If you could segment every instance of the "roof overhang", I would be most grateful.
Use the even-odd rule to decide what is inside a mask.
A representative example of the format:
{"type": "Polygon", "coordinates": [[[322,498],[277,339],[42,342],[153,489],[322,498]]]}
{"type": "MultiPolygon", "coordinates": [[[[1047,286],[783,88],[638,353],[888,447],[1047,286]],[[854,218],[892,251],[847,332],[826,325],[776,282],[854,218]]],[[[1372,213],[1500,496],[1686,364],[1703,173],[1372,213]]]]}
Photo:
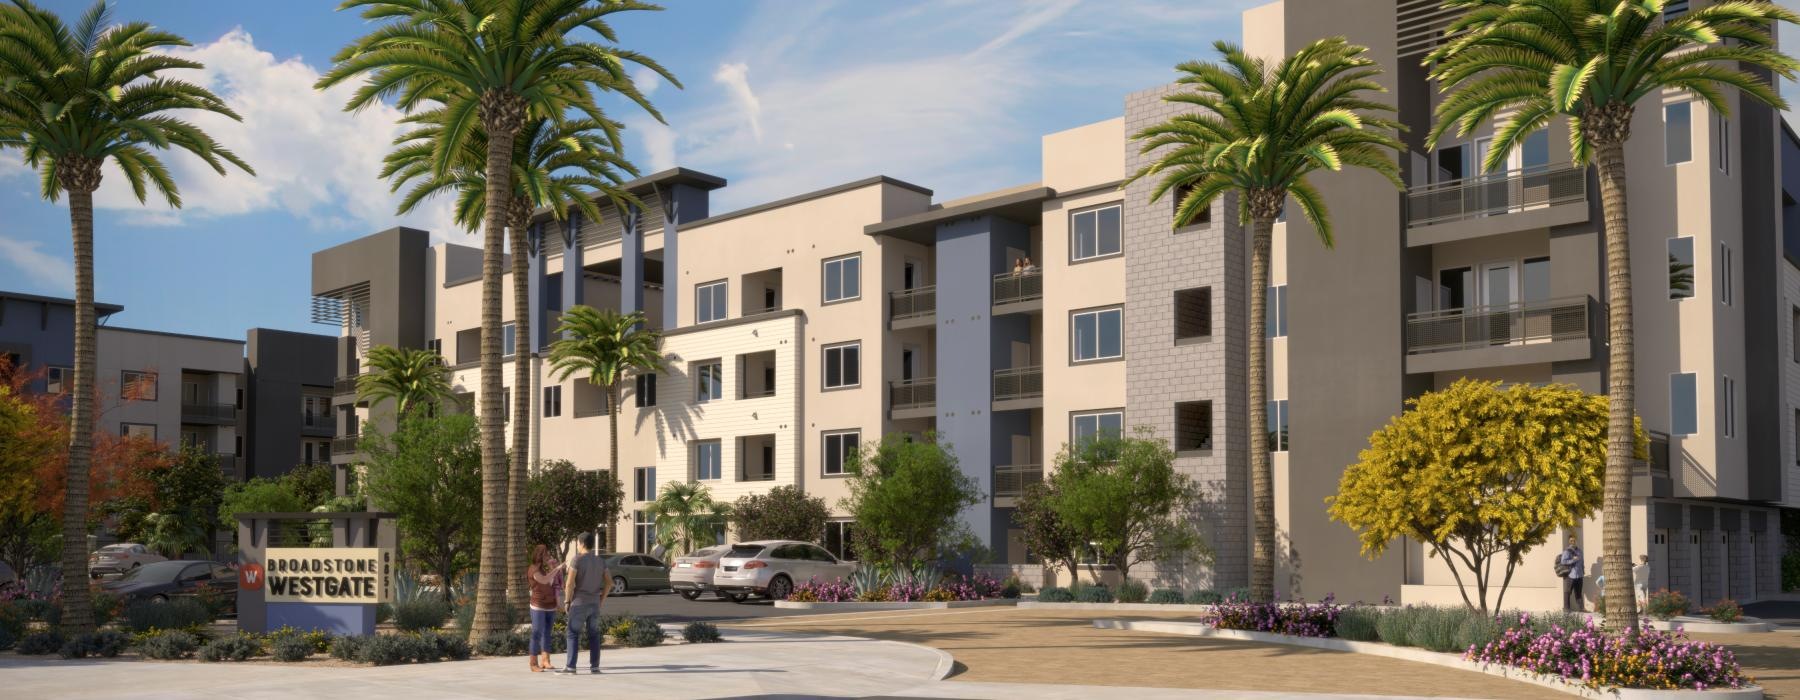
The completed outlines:
{"type": "Polygon", "coordinates": [[[873,236],[888,236],[923,244],[935,243],[936,230],[939,225],[966,218],[986,216],[994,216],[1033,224],[1041,217],[1043,203],[1057,196],[1052,188],[1040,186],[1006,192],[988,197],[982,197],[932,209],[924,212],[865,226],[865,234],[873,236]]]}

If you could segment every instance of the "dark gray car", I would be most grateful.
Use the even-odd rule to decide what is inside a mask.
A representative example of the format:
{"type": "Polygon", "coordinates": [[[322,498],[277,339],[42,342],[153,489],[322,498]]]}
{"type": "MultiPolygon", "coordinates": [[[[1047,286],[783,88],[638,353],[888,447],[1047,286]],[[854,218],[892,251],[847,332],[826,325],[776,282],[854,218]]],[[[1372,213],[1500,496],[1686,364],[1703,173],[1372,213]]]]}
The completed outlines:
{"type": "Polygon", "coordinates": [[[662,591],[671,589],[668,566],[658,559],[649,555],[625,553],[604,555],[611,582],[610,593],[614,594],[637,591],[662,591]]]}

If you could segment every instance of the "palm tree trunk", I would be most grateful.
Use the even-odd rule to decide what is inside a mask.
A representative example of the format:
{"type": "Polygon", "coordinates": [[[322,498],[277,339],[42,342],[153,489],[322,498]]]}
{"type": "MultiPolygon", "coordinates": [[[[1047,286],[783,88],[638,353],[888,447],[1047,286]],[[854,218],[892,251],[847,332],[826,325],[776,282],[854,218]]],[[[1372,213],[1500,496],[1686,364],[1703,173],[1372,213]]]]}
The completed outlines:
{"type": "MultiPolygon", "coordinates": [[[[609,470],[614,482],[618,484],[619,464],[618,429],[619,395],[620,391],[617,380],[605,386],[608,404],[609,430],[609,470]]],[[[613,528],[609,528],[608,535],[613,540],[612,544],[617,545],[617,534],[613,528]]]]}
{"type": "Polygon", "coordinates": [[[1253,515],[1253,543],[1250,588],[1252,600],[1267,602],[1274,599],[1275,541],[1274,496],[1268,428],[1266,369],[1266,298],[1269,275],[1271,236],[1274,216],[1258,213],[1252,219],[1251,268],[1248,289],[1250,300],[1247,337],[1247,424],[1253,515]]]}
{"type": "MultiPolygon", "coordinates": [[[[94,308],[93,221],[92,188],[68,190],[69,196],[75,277],[74,366],[71,393],[71,418],[63,522],[62,570],[64,574],[62,625],[65,637],[92,632],[95,624],[87,582],[87,518],[93,427],[95,408],[94,376],[96,371],[96,318],[94,308]]],[[[97,187],[98,166],[94,178],[97,187]]]]}
{"type": "Polygon", "coordinates": [[[1604,561],[1602,574],[1607,578],[1604,603],[1605,625],[1613,630],[1637,626],[1636,598],[1633,589],[1631,535],[1631,471],[1635,448],[1635,417],[1634,341],[1624,140],[1620,139],[1597,145],[1596,154],[1605,223],[1610,349],[1608,377],[1609,412],[1602,520],[1604,561]]]}
{"type": "Polygon", "coordinates": [[[501,350],[502,232],[511,191],[511,161],[514,139],[525,108],[517,104],[518,96],[494,92],[483,96],[481,113],[488,136],[486,160],[486,202],[481,293],[481,322],[479,392],[483,492],[481,541],[475,612],[470,637],[477,639],[506,628],[505,598],[508,552],[507,486],[509,481],[505,437],[501,350]]]}
{"type": "Polygon", "coordinates": [[[519,616],[527,616],[528,590],[524,584],[527,551],[526,532],[525,493],[529,463],[529,441],[532,420],[537,416],[530,410],[534,389],[532,385],[532,360],[537,350],[531,339],[531,306],[529,296],[529,242],[525,232],[530,216],[530,209],[523,199],[515,196],[509,207],[515,327],[514,388],[512,399],[514,417],[511,436],[511,465],[507,499],[509,545],[506,570],[509,607],[519,616]]]}

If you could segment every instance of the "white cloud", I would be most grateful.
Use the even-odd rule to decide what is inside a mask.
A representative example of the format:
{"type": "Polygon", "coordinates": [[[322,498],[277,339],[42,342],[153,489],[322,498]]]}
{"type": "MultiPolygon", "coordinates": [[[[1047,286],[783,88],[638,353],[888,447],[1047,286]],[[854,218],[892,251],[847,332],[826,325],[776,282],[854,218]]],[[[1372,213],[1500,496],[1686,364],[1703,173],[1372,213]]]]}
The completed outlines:
{"type": "Polygon", "coordinates": [[[21,275],[35,281],[55,293],[73,294],[73,265],[69,260],[44,252],[40,242],[0,236],[0,260],[4,260],[21,275]]]}
{"type": "Polygon", "coordinates": [[[663,82],[661,76],[648,67],[641,67],[631,73],[632,81],[645,97],[653,95],[663,82]]]}
{"type": "Polygon", "coordinates": [[[761,141],[763,134],[760,117],[761,107],[759,100],[749,85],[747,63],[722,63],[713,76],[714,81],[725,86],[746,120],[755,139],[761,141]]]}
{"type": "Polygon", "coordinates": [[[649,118],[628,120],[628,133],[633,131],[639,134],[642,147],[645,154],[644,172],[652,173],[670,169],[679,164],[676,158],[676,145],[678,133],[669,126],[649,118]]]}

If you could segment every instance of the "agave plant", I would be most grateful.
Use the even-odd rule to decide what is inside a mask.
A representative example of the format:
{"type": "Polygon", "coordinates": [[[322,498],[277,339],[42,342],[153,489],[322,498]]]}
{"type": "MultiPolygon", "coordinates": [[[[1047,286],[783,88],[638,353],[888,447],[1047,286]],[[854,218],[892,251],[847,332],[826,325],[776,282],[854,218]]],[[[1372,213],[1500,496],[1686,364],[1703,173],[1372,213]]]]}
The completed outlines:
{"type": "Polygon", "coordinates": [[[865,565],[857,568],[852,574],[849,580],[856,594],[860,596],[868,592],[881,590],[887,588],[892,582],[892,577],[880,567],[869,565],[865,565]]]}

